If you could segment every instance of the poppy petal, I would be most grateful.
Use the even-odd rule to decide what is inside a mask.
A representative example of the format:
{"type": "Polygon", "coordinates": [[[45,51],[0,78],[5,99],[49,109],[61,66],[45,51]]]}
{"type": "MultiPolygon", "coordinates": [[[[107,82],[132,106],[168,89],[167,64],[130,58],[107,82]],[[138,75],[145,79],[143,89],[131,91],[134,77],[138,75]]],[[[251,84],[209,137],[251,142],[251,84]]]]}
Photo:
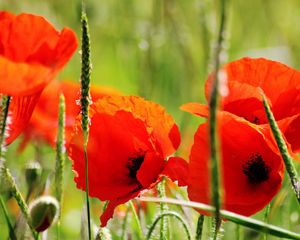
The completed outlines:
{"type": "MultiPolygon", "coordinates": [[[[129,176],[130,172],[128,166],[128,159],[138,157],[131,154],[143,154],[149,150],[153,151],[147,140],[147,132],[143,123],[141,120],[133,118],[132,114],[124,111],[118,111],[114,116],[96,112],[91,117],[91,123],[88,146],[89,166],[89,173],[90,195],[103,200],[118,198],[132,191],[138,187],[140,183],[136,179],[129,176]],[[106,174],[98,174],[102,172],[106,174]]],[[[73,168],[76,173],[75,180],[77,187],[84,190],[85,186],[84,156],[82,146],[83,142],[81,130],[79,121],[77,128],[77,134],[73,137],[69,146],[69,153],[70,157],[73,161],[73,168]]]]}
{"type": "MultiPolygon", "coordinates": [[[[293,152],[295,153],[300,152],[300,141],[299,137],[300,131],[300,114],[298,114],[291,117],[286,118],[279,121],[278,120],[278,125],[287,141],[290,145],[293,152]]],[[[298,160],[300,159],[296,157],[295,159],[299,159],[298,160]]]]}
{"type": "Polygon", "coordinates": [[[123,198],[116,199],[109,201],[109,202],[105,210],[102,214],[100,218],[101,226],[101,227],[105,227],[107,224],[108,220],[112,218],[114,213],[115,208],[119,205],[124,203],[138,196],[139,194],[139,192],[133,192],[131,193],[130,193],[126,196],[123,198]]]}
{"type": "Polygon", "coordinates": [[[183,159],[179,157],[170,157],[167,162],[161,175],[166,176],[172,180],[173,182],[178,181],[178,185],[181,186],[185,186],[187,185],[188,173],[188,163],[183,159]]]}
{"type": "Polygon", "coordinates": [[[209,110],[207,105],[205,104],[203,104],[191,102],[192,103],[188,103],[184,104],[181,106],[180,107],[181,110],[188,112],[195,115],[207,118],[209,115],[209,110]]]}
{"type": "Polygon", "coordinates": [[[24,96],[33,94],[38,91],[41,91],[49,81],[53,79],[54,75],[54,71],[50,69],[41,65],[36,64],[32,65],[25,63],[16,63],[7,59],[0,55],[0,63],[1,67],[0,76],[1,79],[5,79],[5,81],[0,81],[0,92],[6,95],[13,96],[24,96]]]}
{"type": "MultiPolygon", "coordinates": [[[[168,114],[166,112],[164,108],[158,104],[148,101],[146,101],[142,98],[134,96],[129,96],[119,97],[115,96],[107,99],[109,103],[106,107],[106,111],[112,114],[117,111],[121,109],[125,111],[131,112],[135,118],[141,119],[148,126],[147,130],[150,135],[152,135],[162,152],[165,158],[174,152],[178,147],[180,142],[180,135],[179,130],[172,117],[168,114]]],[[[96,102],[95,106],[98,104],[96,102]]]]}
{"type": "MultiPolygon", "coordinates": [[[[20,152],[26,146],[28,141],[32,140],[43,141],[54,147],[56,146],[56,141],[58,118],[58,112],[59,98],[60,94],[63,94],[65,98],[65,135],[66,143],[70,141],[71,135],[76,118],[80,111],[80,105],[76,104],[80,96],[80,84],[77,82],[73,82],[68,80],[60,81],[54,80],[44,89],[35,107],[29,123],[23,131],[24,139],[23,145],[20,149],[20,152]],[[52,128],[52,132],[48,130],[52,128]]],[[[118,91],[112,88],[106,87],[91,86],[90,91],[92,99],[96,100],[108,95],[115,95],[120,94],[118,91]]]]}
{"type": "Polygon", "coordinates": [[[225,67],[228,77],[228,81],[236,81],[242,83],[246,83],[253,86],[262,88],[266,95],[270,98],[274,103],[282,91],[288,89],[296,87],[300,81],[300,72],[297,71],[281,63],[275,61],[269,60],[262,58],[242,58],[242,59],[228,63],[225,67]]]}
{"type": "Polygon", "coordinates": [[[7,134],[5,141],[6,144],[9,144],[18,136],[28,123],[30,119],[31,115],[36,104],[41,93],[40,92],[38,93],[24,97],[12,97],[9,107],[8,121],[7,134]]]}
{"type": "MultiPolygon", "coordinates": [[[[276,120],[280,120],[286,117],[292,116],[300,111],[300,98],[299,96],[300,72],[281,63],[261,58],[256,59],[250,58],[242,58],[242,59],[231,62],[225,65],[223,69],[226,71],[228,78],[228,83],[229,95],[223,98],[222,101],[223,110],[229,111],[239,116],[246,117],[248,120],[252,118],[245,113],[258,115],[260,122],[259,124],[267,122],[261,102],[260,92],[259,88],[261,88],[268,99],[276,120]],[[238,101],[238,104],[232,104],[237,101],[238,101]],[[291,107],[286,107],[288,105],[291,107]]],[[[206,96],[208,100],[212,81],[212,77],[210,76],[206,82],[206,96]]]]}
{"type": "Polygon", "coordinates": [[[156,182],[157,178],[164,168],[164,159],[159,155],[154,152],[149,152],[151,153],[146,153],[143,163],[140,168],[137,172],[137,178],[144,188],[148,188],[152,183],[156,182]]]}
{"type": "Polygon", "coordinates": [[[42,17],[29,14],[14,15],[4,11],[0,11],[0,26],[1,30],[0,37],[0,63],[2,67],[0,73],[0,77],[6,80],[0,82],[0,92],[6,95],[15,96],[23,96],[32,94],[43,89],[47,83],[53,79],[58,72],[67,62],[77,48],[77,42],[75,34],[72,30],[65,28],[60,32],[55,29],[49,22],[42,17]]]}

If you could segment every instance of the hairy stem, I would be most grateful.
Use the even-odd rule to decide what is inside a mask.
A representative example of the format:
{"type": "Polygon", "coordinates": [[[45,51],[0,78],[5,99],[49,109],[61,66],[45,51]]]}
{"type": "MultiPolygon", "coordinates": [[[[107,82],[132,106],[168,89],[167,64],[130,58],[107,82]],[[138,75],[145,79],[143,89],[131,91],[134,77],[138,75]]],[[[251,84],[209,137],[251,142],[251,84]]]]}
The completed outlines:
{"type": "Polygon", "coordinates": [[[173,217],[179,221],[182,225],[186,234],[188,240],[191,240],[191,235],[189,227],[187,223],[182,217],[181,215],[176,212],[172,211],[165,211],[157,216],[151,225],[148,232],[147,237],[146,239],[149,240],[151,239],[151,236],[155,228],[155,227],[160,220],[164,221],[163,220],[163,218],[167,216],[173,217]]]}
{"type": "MultiPolygon", "coordinates": [[[[220,25],[214,59],[214,71],[215,71],[211,94],[209,101],[209,129],[210,149],[211,163],[210,161],[211,177],[212,194],[213,204],[216,208],[215,217],[215,222],[218,223],[220,222],[220,213],[219,213],[221,205],[220,198],[220,192],[221,186],[219,176],[220,176],[219,165],[219,150],[217,124],[217,117],[219,94],[219,86],[220,78],[219,80],[220,56],[222,51],[222,47],[224,39],[225,24],[226,20],[225,7],[226,0],[220,0],[220,17],[220,25]]],[[[215,224],[215,233],[213,239],[217,239],[218,231],[218,225],[220,224],[215,224]]]]}
{"type": "Polygon", "coordinates": [[[196,233],[195,240],[201,240],[202,236],[203,229],[204,219],[204,215],[200,214],[198,219],[197,224],[196,233]]]}
{"type": "Polygon", "coordinates": [[[293,160],[289,153],[287,146],[282,136],[282,134],[277,124],[273,114],[267,102],[265,95],[262,92],[263,103],[269,123],[273,134],[275,139],[282,158],[284,161],[285,167],[290,179],[291,184],[299,204],[300,204],[300,183],[297,171],[294,165],[293,160]]]}

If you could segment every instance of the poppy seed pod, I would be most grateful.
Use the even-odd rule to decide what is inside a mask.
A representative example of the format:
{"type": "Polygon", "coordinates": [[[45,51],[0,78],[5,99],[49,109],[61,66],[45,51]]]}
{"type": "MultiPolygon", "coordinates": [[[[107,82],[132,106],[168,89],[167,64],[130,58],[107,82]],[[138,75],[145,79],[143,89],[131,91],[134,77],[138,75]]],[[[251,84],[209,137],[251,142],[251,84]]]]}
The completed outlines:
{"type": "Polygon", "coordinates": [[[40,164],[37,162],[31,162],[27,164],[25,171],[25,176],[26,182],[28,186],[29,189],[32,189],[38,182],[40,178],[42,169],[41,168],[40,164]]]}
{"type": "Polygon", "coordinates": [[[59,210],[59,204],[57,200],[53,197],[49,196],[42,196],[32,202],[29,207],[31,220],[32,227],[38,232],[40,232],[44,231],[49,228],[52,224],[57,218],[59,210]]]}

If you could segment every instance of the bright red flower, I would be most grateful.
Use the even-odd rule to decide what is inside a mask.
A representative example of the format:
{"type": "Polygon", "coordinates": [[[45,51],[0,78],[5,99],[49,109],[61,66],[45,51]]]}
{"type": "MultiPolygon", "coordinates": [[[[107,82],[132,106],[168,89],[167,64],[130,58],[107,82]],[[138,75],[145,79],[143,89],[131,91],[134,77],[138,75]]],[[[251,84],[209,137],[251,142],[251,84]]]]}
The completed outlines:
{"type": "MultiPolygon", "coordinates": [[[[279,190],[281,186],[284,174],[284,165],[277,148],[272,139],[262,132],[262,128],[230,113],[224,112],[219,112],[218,118],[221,148],[223,193],[222,208],[236,213],[248,216],[253,214],[260,210],[269,203],[274,196],[279,190]]],[[[209,161],[208,122],[200,125],[195,135],[194,142],[190,155],[188,189],[188,195],[191,200],[208,204],[212,203],[211,197],[209,161]]]]}
{"type": "MultiPolygon", "coordinates": [[[[251,122],[260,125],[269,124],[262,103],[262,98],[260,92],[261,88],[268,99],[270,106],[275,118],[285,137],[295,153],[300,151],[300,122],[300,72],[285,65],[277,62],[261,58],[258,59],[244,58],[225,65],[223,69],[227,76],[229,94],[222,99],[222,110],[230,112],[238,116],[242,117],[251,122]]],[[[210,77],[206,83],[206,94],[208,100],[212,78],[210,77]]]]}
{"type": "MultiPolygon", "coordinates": [[[[65,98],[65,121],[66,129],[65,134],[66,142],[68,142],[77,116],[80,112],[80,106],[77,101],[80,97],[80,84],[72,81],[60,81],[54,80],[43,91],[36,105],[32,115],[30,121],[24,130],[24,139],[21,145],[21,150],[31,138],[38,141],[43,141],[55,147],[56,141],[58,118],[58,114],[59,98],[60,94],[63,94],[65,98]]],[[[110,95],[117,95],[121,94],[117,90],[107,87],[92,86],[90,90],[92,100],[95,101],[102,97],[110,95]]]]}
{"type": "MultiPolygon", "coordinates": [[[[151,188],[158,182],[161,175],[166,175],[174,180],[178,180],[180,184],[184,184],[187,170],[187,165],[185,161],[177,157],[171,157],[167,162],[166,159],[177,149],[180,142],[180,135],[177,126],[171,116],[167,114],[161,106],[138,97],[130,96],[116,96],[114,97],[104,97],[91,106],[90,120],[91,120],[88,148],[89,170],[89,192],[92,197],[96,197],[103,201],[109,200],[109,204],[101,217],[101,225],[105,226],[107,222],[112,216],[115,207],[139,195],[141,191],[151,188]]],[[[75,174],[75,181],[78,188],[85,190],[85,178],[83,144],[83,138],[79,120],[73,137],[69,145],[68,151],[70,157],[73,161],[73,167],[75,174]]]]}
{"type": "Polygon", "coordinates": [[[16,15],[3,11],[0,14],[0,75],[0,94],[12,96],[9,113],[10,119],[8,126],[8,137],[5,139],[7,144],[13,141],[27,124],[39,96],[44,87],[50,82],[68,61],[77,47],[77,42],[75,34],[72,30],[65,28],[59,32],[47,21],[42,17],[29,14],[24,14],[16,15]]]}

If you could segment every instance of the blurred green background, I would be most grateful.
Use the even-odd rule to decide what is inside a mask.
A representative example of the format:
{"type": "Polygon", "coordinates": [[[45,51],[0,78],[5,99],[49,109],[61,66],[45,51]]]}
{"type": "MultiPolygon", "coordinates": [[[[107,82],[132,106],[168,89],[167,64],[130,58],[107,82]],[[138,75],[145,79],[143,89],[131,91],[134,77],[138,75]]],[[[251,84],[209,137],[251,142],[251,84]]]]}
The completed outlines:
{"type": "MultiPolygon", "coordinates": [[[[163,105],[175,118],[182,131],[182,146],[178,153],[187,158],[190,145],[193,140],[193,133],[201,120],[180,111],[179,106],[185,102],[196,101],[205,102],[203,86],[210,69],[211,55],[216,37],[219,8],[217,0],[113,0],[107,1],[87,0],[87,11],[89,19],[91,37],[93,69],[92,76],[92,84],[111,86],[128,95],[139,95],[163,105]]],[[[245,56],[262,57],[278,60],[291,66],[300,69],[300,14],[300,0],[295,0],[229,0],[228,21],[225,47],[224,61],[231,61],[245,56]]],[[[16,14],[23,12],[32,13],[44,16],[59,29],[68,26],[76,32],[80,41],[80,25],[81,1],[43,0],[0,0],[0,9],[10,11],[16,14]]],[[[68,160],[66,168],[66,189],[62,225],[64,239],[80,239],[80,222],[83,193],[75,188],[72,178],[71,165],[68,160]]],[[[271,209],[270,222],[300,232],[299,210],[291,194],[289,186],[285,186],[273,202],[275,207],[271,209]]],[[[8,148],[8,164],[21,188],[25,190],[23,169],[27,161],[36,158],[35,145],[30,146],[20,155],[16,154],[17,142],[8,148]]],[[[78,50],[58,78],[79,81],[80,71],[80,55],[78,50]]],[[[50,174],[54,167],[55,153],[48,146],[43,146],[38,152],[44,167],[50,174]]],[[[225,239],[234,239],[236,225],[225,223],[225,239]]],[[[6,239],[7,231],[2,213],[0,210],[0,239],[6,239]]],[[[245,229],[245,239],[260,239],[261,236],[245,229]]],[[[111,225],[116,236],[120,231],[121,224],[117,218],[111,225]]],[[[194,230],[197,215],[195,211],[187,211],[194,230]]],[[[95,222],[99,226],[99,205],[96,199],[94,216],[95,222]]],[[[174,239],[184,239],[183,233],[178,233],[174,239]]],[[[154,215],[152,206],[147,222],[154,215]]],[[[15,207],[12,202],[12,209],[16,211],[15,207]]],[[[261,213],[258,217],[263,218],[261,213]]]]}

